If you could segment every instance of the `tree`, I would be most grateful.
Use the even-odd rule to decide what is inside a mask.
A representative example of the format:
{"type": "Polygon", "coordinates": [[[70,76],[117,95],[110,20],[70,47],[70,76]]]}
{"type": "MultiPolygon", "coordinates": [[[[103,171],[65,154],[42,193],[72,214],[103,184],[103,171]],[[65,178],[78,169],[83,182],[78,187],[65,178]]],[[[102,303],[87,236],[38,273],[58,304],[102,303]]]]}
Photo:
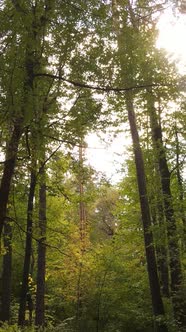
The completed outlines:
{"type": "Polygon", "coordinates": [[[4,240],[4,248],[5,252],[3,258],[3,262],[2,283],[2,287],[1,306],[2,304],[1,311],[1,321],[6,322],[4,321],[10,322],[10,309],[11,295],[11,291],[12,263],[12,228],[11,221],[9,221],[5,224],[3,236],[4,240]]]}
{"type": "Polygon", "coordinates": [[[39,194],[39,227],[40,233],[39,231],[38,250],[37,273],[37,279],[36,302],[36,310],[35,325],[38,326],[44,326],[45,320],[45,286],[46,264],[46,243],[45,245],[46,239],[46,180],[45,169],[43,165],[41,164],[42,169],[41,170],[41,176],[39,194]]]}
{"type": "Polygon", "coordinates": [[[165,148],[163,146],[163,140],[161,127],[160,123],[158,123],[156,111],[154,105],[151,105],[150,112],[150,116],[152,132],[152,138],[155,145],[155,151],[157,158],[159,168],[161,183],[163,198],[164,210],[166,221],[169,252],[170,262],[169,261],[170,267],[171,285],[172,299],[175,317],[179,325],[184,327],[185,323],[184,304],[184,300],[185,299],[181,298],[180,289],[182,288],[183,280],[180,257],[180,252],[177,235],[175,213],[174,215],[173,200],[170,184],[170,174],[167,161],[165,148]]]}
{"type": "Polygon", "coordinates": [[[27,222],[26,235],[25,252],[24,259],[23,274],[21,290],[20,299],[19,315],[18,320],[18,324],[22,326],[25,324],[25,315],[27,298],[28,290],[28,282],[30,270],[30,266],[32,249],[32,245],[33,225],[33,208],[35,191],[36,183],[36,166],[35,162],[33,167],[31,170],[30,179],[30,183],[28,199],[27,214],[27,222]]]}
{"type": "MultiPolygon", "coordinates": [[[[157,267],[154,245],[153,237],[151,229],[151,219],[146,182],[145,174],[145,170],[142,152],[140,145],[139,135],[136,123],[134,107],[134,97],[132,93],[128,92],[125,97],[126,106],[128,114],[128,117],[133,144],[135,160],[138,186],[141,209],[146,254],[148,275],[151,292],[152,300],[152,304],[153,310],[155,317],[160,315],[164,316],[165,313],[161,296],[157,267]]],[[[126,57],[130,56],[130,52],[129,47],[132,47],[128,43],[127,37],[122,34],[119,28],[119,14],[116,0],[112,2],[113,18],[116,32],[119,52],[121,53],[123,46],[123,42],[125,48],[127,52],[126,57]]],[[[132,73],[128,73],[123,67],[124,66],[130,65],[130,59],[128,64],[127,59],[123,61],[121,55],[119,59],[121,68],[122,78],[129,84],[135,79],[132,77],[132,73]]],[[[131,29],[127,27],[127,18],[128,14],[132,25],[134,24],[133,21],[134,18],[132,8],[129,2],[127,7],[129,15],[126,10],[125,15],[123,19],[124,28],[126,31],[131,29]]],[[[157,323],[157,329],[160,331],[165,331],[167,330],[166,326],[164,322],[157,323]]],[[[134,31],[133,33],[135,34],[136,30],[135,24],[133,27],[134,31]]],[[[133,68],[133,76],[135,72],[133,68]]]]}
{"type": "MultiPolygon", "coordinates": [[[[42,10],[44,11],[40,13],[40,8],[37,7],[37,4],[30,4],[29,6],[20,4],[19,1],[12,1],[12,5],[5,4],[4,12],[8,11],[8,14],[11,18],[12,27],[16,27],[16,30],[10,29],[10,33],[15,41],[15,46],[11,43],[5,57],[8,67],[7,72],[10,72],[10,82],[6,82],[10,85],[10,89],[6,86],[8,90],[8,96],[6,105],[7,109],[11,108],[11,113],[7,115],[12,127],[12,133],[9,141],[7,145],[6,157],[0,188],[0,235],[1,235],[6,215],[7,206],[11,182],[13,176],[20,139],[22,135],[25,126],[28,125],[33,116],[34,112],[33,103],[34,105],[34,76],[38,69],[42,66],[44,57],[43,54],[45,41],[44,38],[46,28],[51,11],[53,7],[50,2],[51,1],[46,0],[42,10]],[[21,66],[15,67],[20,62],[22,65],[22,69],[21,66]],[[16,54],[16,59],[13,60],[14,54],[16,54]]],[[[8,31],[6,31],[7,35],[7,39],[9,43],[8,31]]]]}
{"type": "MultiPolygon", "coordinates": [[[[169,287],[167,257],[169,251],[172,290],[176,286],[176,294],[173,298],[174,310],[180,331],[184,329],[182,297],[179,293],[182,288],[181,262],[179,255],[185,221],[184,216],[183,147],[183,135],[179,134],[177,129],[184,120],[183,115],[167,129],[163,122],[169,119],[168,100],[180,100],[180,92],[170,86],[178,84],[175,71],[165,58],[165,54],[155,49],[157,17],[166,4],[156,0],[132,1],[64,1],[39,0],[28,3],[20,0],[4,1],[0,15],[2,21],[0,39],[3,49],[0,61],[1,81],[0,112],[2,153],[5,158],[0,167],[2,178],[0,189],[0,231],[6,233],[9,219],[13,226],[13,237],[7,243],[10,248],[4,256],[3,281],[9,291],[2,293],[8,320],[10,304],[10,280],[5,280],[5,273],[9,268],[9,279],[12,272],[12,320],[16,317],[22,260],[24,256],[24,269],[19,317],[20,326],[24,324],[25,318],[26,300],[29,300],[29,321],[34,318],[36,326],[44,327],[45,323],[60,324],[59,329],[107,331],[125,330],[130,331],[167,331],[170,324],[166,318],[162,297],[168,295],[169,287]],[[110,124],[117,130],[117,125],[124,121],[132,136],[133,154],[128,164],[128,171],[119,188],[102,179],[83,161],[82,144],[91,130],[107,131],[110,124]],[[33,309],[31,285],[35,279],[37,284],[35,317],[32,317],[33,309]],[[9,212],[6,205],[11,201],[10,190],[13,198],[9,212]],[[34,262],[37,254],[37,272],[34,262]],[[177,269],[172,269],[175,261],[177,269]],[[76,153],[79,149],[79,161],[76,153]]],[[[172,318],[171,303],[167,297],[167,314],[172,318]]]]}

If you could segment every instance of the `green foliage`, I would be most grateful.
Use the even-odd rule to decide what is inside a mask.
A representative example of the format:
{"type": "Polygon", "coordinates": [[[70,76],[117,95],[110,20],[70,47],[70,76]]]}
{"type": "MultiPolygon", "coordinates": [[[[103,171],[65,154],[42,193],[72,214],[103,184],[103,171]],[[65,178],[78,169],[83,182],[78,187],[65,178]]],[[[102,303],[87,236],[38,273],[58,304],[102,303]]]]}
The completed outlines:
{"type": "MultiPolygon", "coordinates": [[[[110,123],[115,130],[119,124],[127,122],[127,111],[125,103],[125,94],[98,90],[84,89],[83,84],[104,87],[128,87],[142,85],[159,85],[148,89],[133,89],[133,93],[141,145],[145,162],[146,176],[152,220],[158,220],[152,227],[156,247],[160,246],[165,239],[165,225],[158,221],[164,221],[164,210],[161,215],[156,209],[162,200],[161,186],[156,164],[157,155],[151,135],[150,115],[152,105],[158,112],[158,120],[162,128],[165,149],[171,174],[171,187],[181,249],[183,268],[185,263],[184,231],[185,185],[183,178],[185,171],[184,161],[185,155],[185,95],[178,90],[183,81],[175,71],[175,66],[170,64],[164,53],[155,47],[157,33],[155,22],[164,5],[158,1],[140,0],[135,2],[135,6],[129,1],[118,0],[118,5],[119,31],[114,31],[112,5],[106,1],[46,1],[29,1],[4,1],[0,15],[1,24],[0,39],[3,49],[0,60],[0,129],[1,153],[5,154],[9,139],[16,121],[21,123],[22,131],[11,193],[9,197],[8,215],[13,226],[12,296],[11,323],[17,322],[22,266],[25,245],[27,205],[30,172],[35,161],[37,176],[37,183],[34,202],[32,260],[33,269],[32,282],[35,285],[36,275],[37,244],[41,239],[39,232],[38,207],[39,185],[41,181],[39,168],[43,162],[46,170],[47,194],[47,234],[46,243],[47,253],[46,276],[46,332],[69,331],[131,332],[136,331],[149,332],[153,330],[153,321],[144,249],[142,225],[134,160],[129,148],[128,159],[123,166],[124,177],[117,187],[101,182],[94,170],[76,157],[74,151],[80,145],[91,130],[106,130],[110,123]],[[83,241],[80,230],[80,203],[86,207],[86,228],[83,241]],[[177,109],[172,112],[170,106],[173,102],[177,104],[177,109]],[[81,196],[79,184],[81,180],[84,192],[81,196]],[[46,160],[43,160],[43,150],[46,150],[46,160]]],[[[175,331],[170,300],[166,302],[170,332],[175,331]]],[[[20,327],[5,324],[0,327],[0,331],[19,332],[20,327]]],[[[20,331],[30,332],[34,331],[34,327],[26,327],[20,331]]],[[[0,165],[0,172],[3,173],[3,165],[0,165]]],[[[35,286],[32,294],[35,301],[35,286]]]]}
{"type": "Polygon", "coordinates": [[[0,332],[6,332],[4,331],[11,332],[34,332],[35,330],[35,328],[33,327],[29,327],[23,328],[23,329],[19,327],[15,324],[16,325],[8,325],[7,323],[3,323],[0,327],[0,332]]]}

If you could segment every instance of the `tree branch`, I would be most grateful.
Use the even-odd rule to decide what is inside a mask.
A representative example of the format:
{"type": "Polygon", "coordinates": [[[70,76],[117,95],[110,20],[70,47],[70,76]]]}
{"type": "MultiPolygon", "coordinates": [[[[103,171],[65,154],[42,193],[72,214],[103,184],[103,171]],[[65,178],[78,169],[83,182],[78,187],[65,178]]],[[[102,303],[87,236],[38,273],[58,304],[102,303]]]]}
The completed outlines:
{"type": "Polygon", "coordinates": [[[173,170],[170,170],[170,172],[171,176],[174,172],[176,170],[181,166],[184,164],[186,157],[186,156],[184,156],[182,162],[181,160],[178,164],[174,165],[176,166],[171,169],[173,170]]]}
{"type": "Polygon", "coordinates": [[[56,75],[47,73],[38,73],[34,75],[36,76],[34,77],[48,77],[48,78],[60,80],[67,83],[71,84],[76,87],[83,88],[100,91],[111,92],[124,92],[141,89],[145,89],[151,87],[157,87],[168,86],[171,84],[145,84],[128,87],[122,87],[102,86],[97,86],[89,84],[68,79],[60,75],[56,75]]]}
{"type": "MultiPolygon", "coordinates": [[[[42,245],[46,245],[45,246],[58,251],[59,253],[68,257],[72,257],[66,253],[59,248],[58,246],[52,245],[46,242],[46,241],[42,243],[44,244],[42,245]]],[[[17,221],[15,218],[7,217],[5,218],[12,221],[17,225],[17,226],[21,232],[22,232],[26,234],[28,233],[17,221]]],[[[34,240],[39,243],[41,240],[41,239],[36,237],[32,234],[31,236],[33,240],[34,240]]]]}
{"type": "Polygon", "coordinates": [[[42,164],[39,169],[38,174],[39,175],[44,167],[45,167],[46,163],[54,156],[52,155],[56,155],[55,154],[60,148],[62,144],[60,144],[50,155],[42,164]]]}

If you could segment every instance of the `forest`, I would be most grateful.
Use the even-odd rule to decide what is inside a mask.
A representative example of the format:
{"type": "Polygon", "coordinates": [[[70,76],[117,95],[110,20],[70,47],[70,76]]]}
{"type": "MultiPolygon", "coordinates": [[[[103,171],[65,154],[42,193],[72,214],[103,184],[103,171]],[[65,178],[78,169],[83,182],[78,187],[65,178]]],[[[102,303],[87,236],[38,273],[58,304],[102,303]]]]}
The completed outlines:
{"type": "Polygon", "coordinates": [[[0,332],[32,332],[36,331],[57,332],[186,332],[186,164],[186,90],[184,70],[179,70],[175,60],[162,48],[157,47],[159,17],[167,10],[176,18],[186,14],[186,2],[181,0],[0,0],[0,211],[0,332]],[[92,133],[103,133],[106,137],[122,137],[122,144],[130,138],[126,153],[122,157],[120,179],[114,182],[109,179],[106,173],[97,171],[86,158],[87,138],[92,133]]]}

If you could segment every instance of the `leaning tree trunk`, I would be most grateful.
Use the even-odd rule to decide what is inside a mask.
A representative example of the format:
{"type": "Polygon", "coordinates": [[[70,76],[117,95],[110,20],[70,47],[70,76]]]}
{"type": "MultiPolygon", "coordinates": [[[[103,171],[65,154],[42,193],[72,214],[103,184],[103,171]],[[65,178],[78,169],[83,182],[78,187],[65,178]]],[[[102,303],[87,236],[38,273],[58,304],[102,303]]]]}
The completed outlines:
{"type": "Polygon", "coordinates": [[[24,261],[21,292],[20,297],[19,315],[18,318],[18,325],[23,326],[25,322],[25,317],[26,307],[28,288],[28,280],[29,276],[30,266],[32,251],[32,242],[33,220],[33,207],[35,191],[36,183],[36,170],[34,166],[31,171],[31,175],[29,193],[28,199],[27,214],[27,220],[26,239],[26,243],[24,261]]]}
{"type": "Polygon", "coordinates": [[[36,301],[35,324],[37,326],[43,327],[45,322],[45,284],[46,262],[46,225],[47,221],[46,216],[46,189],[45,170],[43,165],[40,172],[41,176],[40,182],[41,181],[39,192],[39,230],[40,230],[38,246],[38,250],[37,273],[37,282],[36,301]]]}
{"type": "MultiPolygon", "coordinates": [[[[136,122],[134,109],[133,104],[132,97],[128,94],[126,97],[126,104],[128,113],[128,117],[133,144],[137,177],[138,188],[139,194],[142,219],[144,235],[145,248],[147,264],[147,268],[149,280],[152,302],[153,313],[155,318],[159,316],[164,316],[165,314],[164,308],[161,296],[159,280],[157,270],[157,266],[152,232],[151,229],[151,219],[148,199],[145,172],[143,157],[140,145],[139,137],[136,122]]],[[[165,323],[161,320],[154,323],[158,326],[156,326],[158,332],[162,331],[163,332],[168,331],[165,323]]]]}
{"type": "Polygon", "coordinates": [[[4,239],[4,245],[6,252],[4,256],[3,257],[3,265],[2,270],[3,268],[2,277],[2,287],[1,306],[1,313],[0,320],[4,322],[6,321],[9,322],[10,320],[10,314],[11,294],[11,285],[12,265],[12,227],[10,223],[11,222],[6,222],[4,226],[4,231],[3,235],[4,239]]]}
{"type": "Polygon", "coordinates": [[[171,175],[169,171],[166,156],[165,150],[163,144],[161,125],[158,122],[155,106],[151,106],[150,113],[153,141],[155,142],[156,156],[159,168],[163,198],[164,210],[167,226],[168,247],[169,251],[170,279],[171,277],[171,291],[173,307],[175,319],[178,324],[178,328],[184,331],[186,324],[185,320],[186,318],[186,305],[185,301],[184,296],[181,290],[183,285],[183,277],[181,267],[180,254],[177,231],[177,227],[174,213],[173,202],[173,198],[171,192],[170,184],[170,180],[171,175]]]}

